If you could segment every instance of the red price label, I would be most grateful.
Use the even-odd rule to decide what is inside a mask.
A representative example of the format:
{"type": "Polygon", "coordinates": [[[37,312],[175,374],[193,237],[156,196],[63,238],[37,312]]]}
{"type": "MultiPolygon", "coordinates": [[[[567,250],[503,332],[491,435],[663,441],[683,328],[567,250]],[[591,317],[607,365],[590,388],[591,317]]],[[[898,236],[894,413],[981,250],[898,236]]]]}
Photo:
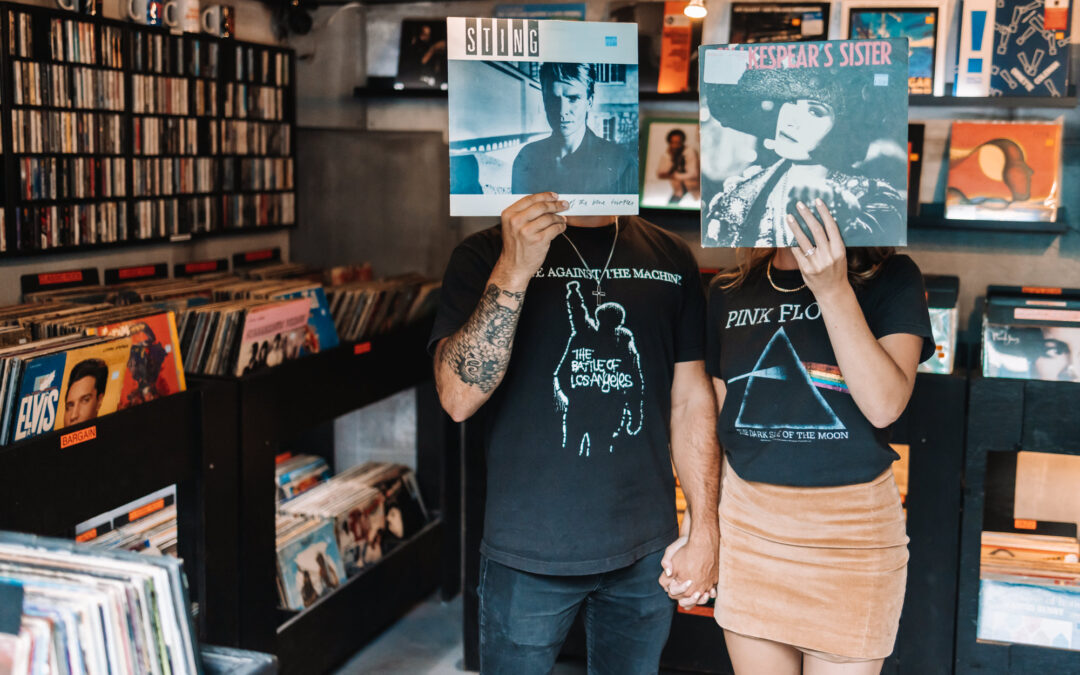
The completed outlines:
{"type": "Polygon", "coordinates": [[[39,284],[43,286],[60,284],[64,283],[81,282],[83,279],[82,271],[70,271],[68,272],[63,272],[39,274],[38,279],[39,284]]]}
{"type": "Polygon", "coordinates": [[[61,450],[74,445],[86,442],[97,438],[96,425],[66,434],[61,436],[60,443],[61,450]]]}

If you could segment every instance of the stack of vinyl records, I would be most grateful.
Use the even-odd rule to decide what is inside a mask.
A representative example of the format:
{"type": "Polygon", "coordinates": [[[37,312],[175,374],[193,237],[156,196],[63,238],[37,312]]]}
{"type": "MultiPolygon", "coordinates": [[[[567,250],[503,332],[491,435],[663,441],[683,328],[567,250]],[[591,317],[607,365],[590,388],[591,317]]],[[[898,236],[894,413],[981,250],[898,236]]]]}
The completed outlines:
{"type": "Polygon", "coordinates": [[[954,368],[958,326],[958,310],[959,278],[955,276],[924,275],[926,290],[933,336],[935,343],[935,355],[918,366],[919,372],[950,374],[954,368]]]}
{"type": "Polygon", "coordinates": [[[1080,289],[990,286],[988,290],[983,325],[983,376],[990,377],[1080,382],[1080,289]]]}
{"type": "Polygon", "coordinates": [[[93,538],[87,538],[82,540],[89,545],[109,549],[117,549],[163,555],[177,556],[177,513],[175,504],[170,504],[93,538]]]}
{"type": "Polygon", "coordinates": [[[276,487],[279,505],[328,480],[332,476],[329,467],[322,457],[311,455],[302,454],[294,456],[287,456],[279,460],[275,468],[276,487]]]}
{"type": "Polygon", "coordinates": [[[299,357],[307,335],[310,302],[306,299],[275,301],[248,299],[207,304],[193,307],[183,314],[179,322],[180,343],[186,372],[203,375],[247,375],[299,357]]]}
{"type": "Polygon", "coordinates": [[[1000,532],[982,532],[982,545],[980,591],[977,636],[980,640],[1026,644],[1069,649],[1080,649],[1075,637],[1075,627],[1080,624],[1080,547],[1076,537],[1000,532]]]}
{"type": "Polygon", "coordinates": [[[279,601],[283,607],[294,610],[303,610],[334,590],[345,580],[345,571],[334,534],[332,521],[323,519],[312,519],[294,515],[278,514],[276,526],[279,601]]]}
{"type": "Polygon", "coordinates": [[[331,532],[336,534],[337,547],[348,576],[352,576],[379,560],[421,529],[428,519],[413,472],[405,466],[375,462],[369,462],[348,470],[280,505],[279,510],[281,514],[308,517],[329,524],[331,532]]]}
{"type": "Polygon", "coordinates": [[[102,673],[196,675],[199,670],[185,582],[180,561],[173,558],[87,548],[72,542],[2,532],[0,536],[0,591],[6,611],[21,602],[21,617],[15,626],[0,633],[0,666],[4,673],[41,675],[50,674],[102,673]]]}
{"type": "Polygon", "coordinates": [[[417,275],[407,275],[402,277],[380,281],[360,281],[330,288],[328,292],[331,313],[341,339],[347,341],[359,341],[391,331],[432,313],[437,305],[442,282],[429,280],[417,275]]]}
{"type": "Polygon", "coordinates": [[[103,415],[185,390],[186,382],[182,368],[175,325],[172,313],[146,315],[146,311],[93,305],[82,307],[91,311],[36,314],[19,320],[37,331],[57,336],[0,349],[0,445],[21,440],[95,419],[103,415]]]}

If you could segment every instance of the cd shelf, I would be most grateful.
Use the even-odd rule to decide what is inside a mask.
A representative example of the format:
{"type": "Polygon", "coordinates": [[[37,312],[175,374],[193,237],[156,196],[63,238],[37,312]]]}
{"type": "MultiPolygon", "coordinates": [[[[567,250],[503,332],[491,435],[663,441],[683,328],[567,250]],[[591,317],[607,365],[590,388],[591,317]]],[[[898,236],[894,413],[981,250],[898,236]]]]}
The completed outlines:
{"type": "Polygon", "coordinates": [[[960,536],[959,583],[955,660],[956,673],[987,673],[985,674],[1074,672],[1080,653],[1072,649],[1044,647],[1026,644],[981,641],[976,638],[979,613],[981,567],[981,536],[986,498],[988,458],[991,453],[1020,451],[1080,455],[1080,445],[1075,441],[1080,435],[1080,386],[1075,383],[986,378],[973,374],[970,379],[962,526],[960,536]]]}
{"type": "Polygon", "coordinates": [[[0,3],[3,83],[0,92],[0,141],[5,152],[0,180],[6,199],[0,209],[0,254],[7,256],[35,255],[41,252],[83,251],[92,246],[180,241],[195,236],[234,234],[296,225],[295,195],[292,186],[295,115],[294,54],[288,49],[191,34],[173,35],[166,29],[20,4],[0,3]],[[226,85],[238,86],[259,90],[245,101],[244,111],[252,121],[272,116],[277,129],[273,155],[287,161],[288,180],[275,182],[276,194],[239,190],[228,178],[250,170],[226,156],[226,85]],[[99,205],[111,202],[107,215],[72,209],[75,204],[99,205]],[[237,51],[244,62],[237,80],[235,64],[237,51]],[[67,186],[66,175],[79,176],[78,186],[67,186]],[[93,146],[85,132],[98,128],[93,146]],[[119,159],[104,169],[101,162],[119,159]],[[107,122],[108,136],[99,130],[107,122]],[[192,160],[191,164],[163,160],[192,160]]]}

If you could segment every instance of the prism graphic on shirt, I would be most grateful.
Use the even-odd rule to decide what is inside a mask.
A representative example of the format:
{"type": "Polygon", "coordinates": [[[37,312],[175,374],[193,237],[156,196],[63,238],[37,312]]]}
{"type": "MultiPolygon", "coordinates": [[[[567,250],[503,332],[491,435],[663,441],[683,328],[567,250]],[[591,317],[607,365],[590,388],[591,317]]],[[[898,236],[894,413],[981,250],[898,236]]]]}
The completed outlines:
{"type": "MultiPolygon", "coordinates": [[[[803,431],[818,430],[846,430],[845,426],[820,392],[819,388],[847,391],[837,368],[834,373],[817,372],[825,367],[815,368],[813,375],[808,371],[784,330],[780,328],[767,343],[752,371],[729,379],[728,384],[741,380],[747,380],[738,416],[735,421],[735,428],[803,431]]],[[[801,437],[770,436],[766,440],[809,440],[801,437]]]]}
{"type": "Polygon", "coordinates": [[[626,326],[626,310],[620,303],[611,302],[600,304],[592,314],[586,305],[578,281],[567,282],[566,301],[570,331],[567,346],[555,371],[554,388],[556,409],[561,413],[563,447],[576,449],[579,456],[589,456],[593,446],[613,452],[617,440],[622,434],[637,435],[642,429],[644,409],[644,385],[639,353],[632,333],[626,326]]]}

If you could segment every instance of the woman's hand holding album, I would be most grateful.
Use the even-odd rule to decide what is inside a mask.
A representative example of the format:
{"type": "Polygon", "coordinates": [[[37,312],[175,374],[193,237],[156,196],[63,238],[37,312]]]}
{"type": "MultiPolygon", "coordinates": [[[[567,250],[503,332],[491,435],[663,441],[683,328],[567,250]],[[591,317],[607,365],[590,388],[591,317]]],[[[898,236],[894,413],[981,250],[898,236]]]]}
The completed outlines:
{"type": "Polygon", "coordinates": [[[846,249],[838,226],[827,206],[821,199],[815,199],[814,203],[820,220],[803,201],[798,201],[796,208],[812,239],[805,234],[796,217],[788,214],[786,220],[798,243],[792,251],[805,282],[819,302],[832,293],[849,287],[846,249]]]}

